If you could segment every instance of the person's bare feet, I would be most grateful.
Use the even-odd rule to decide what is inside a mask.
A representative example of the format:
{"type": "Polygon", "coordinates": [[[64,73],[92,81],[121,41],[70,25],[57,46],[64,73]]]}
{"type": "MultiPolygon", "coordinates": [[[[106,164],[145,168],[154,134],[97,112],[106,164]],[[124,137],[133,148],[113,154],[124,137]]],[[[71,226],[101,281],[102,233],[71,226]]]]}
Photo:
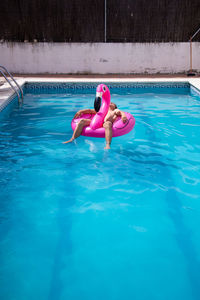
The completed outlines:
{"type": "Polygon", "coordinates": [[[71,139],[65,142],[62,143],[65,144],[72,142],[74,139],[72,138],[71,139]]]}
{"type": "Polygon", "coordinates": [[[110,144],[106,144],[106,147],[103,149],[110,149],[110,144]]]}

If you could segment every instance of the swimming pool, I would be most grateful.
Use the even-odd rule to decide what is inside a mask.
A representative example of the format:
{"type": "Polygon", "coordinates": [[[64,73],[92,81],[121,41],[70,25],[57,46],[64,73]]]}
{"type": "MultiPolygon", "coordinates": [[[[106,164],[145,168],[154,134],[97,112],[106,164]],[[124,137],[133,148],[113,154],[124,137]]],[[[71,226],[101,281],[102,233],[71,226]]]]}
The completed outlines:
{"type": "Polygon", "coordinates": [[[0,146],[0,185],[1,195],[0,210],[1,222],[0,249],[1,253],[0,276],[0,298],[21,300],[34,299],[74,299],[100,300],[104,299],[167,300],[186,300],[199,299],[200,291],[200,241],[199,237],[200,219],[200,122],[200,96],[186,84],[126,84],[110,84],[112,101],[117,103],[120,108],[133,114],[136,120],[134,130],[127,135],[113,139],[110,151],[104,151],[104,139],[81,137],[71,144],[63,145],[62,142],[71,137],[71,120],[76,111],[93,105],[96,84],[37,84],[33,83],[26,86],[24,104],[21,109],[14,103],[12,109],[7,108],[1,115],[0,146]]]}

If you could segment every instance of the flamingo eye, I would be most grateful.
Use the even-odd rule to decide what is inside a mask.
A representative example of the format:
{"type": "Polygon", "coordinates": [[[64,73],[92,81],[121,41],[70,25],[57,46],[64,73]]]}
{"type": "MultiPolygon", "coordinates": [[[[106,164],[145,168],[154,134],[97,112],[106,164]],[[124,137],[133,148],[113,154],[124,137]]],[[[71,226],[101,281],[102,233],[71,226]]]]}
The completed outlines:
{"type": "Polygon", "coordinates": [[[103,87],[103,91],[105,92],[106,91],[106,87],[104,85],[103,87]]]}

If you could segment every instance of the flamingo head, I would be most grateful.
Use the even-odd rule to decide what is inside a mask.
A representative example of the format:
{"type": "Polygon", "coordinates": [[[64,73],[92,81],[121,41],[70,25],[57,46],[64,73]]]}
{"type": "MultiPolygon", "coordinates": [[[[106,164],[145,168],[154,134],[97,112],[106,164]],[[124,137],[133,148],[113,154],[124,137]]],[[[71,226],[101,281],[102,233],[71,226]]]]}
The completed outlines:
{"type": "Polygon", "coordinates": [[[109,107],[110,103],[110,96],[111,98],[109,89],[105,84],[101,84],[97,86],[96,92],[96,96],[94,104],[95,111],[97,112],[99,111],[102,104],[103,104],[102,102],[106,103],[109,107]]]}

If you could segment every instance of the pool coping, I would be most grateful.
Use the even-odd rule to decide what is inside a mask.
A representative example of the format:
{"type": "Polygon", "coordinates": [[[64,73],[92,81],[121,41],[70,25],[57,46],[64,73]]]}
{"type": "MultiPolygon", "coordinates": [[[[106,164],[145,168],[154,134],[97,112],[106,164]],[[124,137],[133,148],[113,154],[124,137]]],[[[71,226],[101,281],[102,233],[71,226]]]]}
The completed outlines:
{"type": "MultiPolygon", "coordinates": [[[[35,77],[15,77],[18,84],[23,87],[28,83],[60,83],[95,83],[99,82],[112,83],[133,83],[137,84],[146,83],[150,84],[151,83],[180,83],[188,83],[192,87],[200,94],[200,77],[193,78],[185,77],[127,77],[106,77],[102,76],[88,77],[89,76],[83,77],[77,77],[73,76],[63,77],[52,77],[54,76],[48,77],[37,76],[35,77]]],[[[4,83],[6,84],[0,86],[0,113],[16,96],[16,94],[8,84],[9,83],[4,83]]]]}

